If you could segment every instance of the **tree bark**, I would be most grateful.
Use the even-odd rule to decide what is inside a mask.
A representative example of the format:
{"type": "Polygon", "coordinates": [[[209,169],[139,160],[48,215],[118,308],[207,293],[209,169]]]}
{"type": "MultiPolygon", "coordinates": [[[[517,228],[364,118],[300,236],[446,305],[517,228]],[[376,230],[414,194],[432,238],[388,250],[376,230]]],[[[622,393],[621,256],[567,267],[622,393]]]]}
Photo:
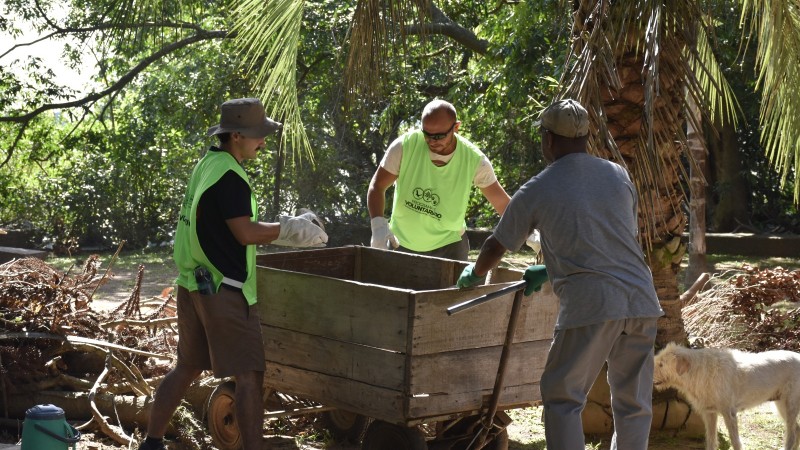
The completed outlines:
{"type": "Polygon", "coordinates": [[[281,212],[281,203],[282,177],[284,169],[285,151],[283,136],[283,130],[278,131],[278,147],[275,158],[275,169],[273,189],[271,205],[271,211],[268,211],[268,222],[270,220],[281,212]]]}
{"type": "Polygon", "coordinates": [[[689,188],[690,192],[689,213],[689,259],[684,281],[684,285],[689,286],[703,273],[708,271],[706,256],[706,243],[705,239],[706,223],[706,183],[704,177],[707,152],[703,144],[701,130],[695,129],[695,124],[699,124],[701,120],[698,108],[694,102],[690,101],[692,107],[689,112],[695,119],[687,121],[687,138],[691,154],[695,164],[690,164],[690,175],[689,188]]]}
{"type": "MultiPolygon", "coordinates": [[[[93,418],[88,392],[43,391],[9,394],[7,400],[8,418],[25,419],[25,412],[34,405],[45,404],[54,404],[64,410],[66,419],[71,422],[76,421],[87,421],[93,418]]],[[[94,398],[95,405],[102,414],[127,429],[137,427],[144,430],[149,420],[151,397],[126,395],[98,394],[94,398]]],[[[198,417],[202,417],[209,397],[214,386],[202,386],[194,383],[190,388],[185,397],[198,417]]]]}
{"type": "MultiPolygon", "coordinates": [[[[641,76],[644,55],[632,49],[618,57],[617,61],[621,84],[619,89],[609,88],[602,98],[609,129],[623,160],[617,162],[626,165],[639,194],[639,222],[641,238],[654,281],[654,285],[665,316],[659,320],[659,330],[656,343],[661,348],[669,342],[684,342],[687,336],[681,316],[677,276],[681,260],[685,252],[685,246],[680,241],[687,220],[681,208],[682,197],[680,183],[681,162],[680,158],[682,149],[676,142],[654,142],[660,155],[662,175],[656,185],[645,185],[644,165],[640,159],[644,153],[641,146],[648,145],[642,134],[646,132],[644,81],[641,76]]],[[[661,96],[657,103],[655,116],[662,119],[652,126],[677,127],[681,121],[683,86],[675,80],[659,79],[661,96]]],[[[610,160],[616,159],[608,149],[599,149],[600,156],[610,160]]]]}
{"type": "Polygon", "coordinates": [[[710,136],[708,138],[713,180],[712,187],[714,193],[712,197],[714,201],[712,218],[712,230],[719,232],[734,232],[740,224],[745,224],[749,222],[747,188],[742,174],[743,168],[736,132],[731,124],[727,124],[718,128],[720,133],[718,138],[710,136]]]}

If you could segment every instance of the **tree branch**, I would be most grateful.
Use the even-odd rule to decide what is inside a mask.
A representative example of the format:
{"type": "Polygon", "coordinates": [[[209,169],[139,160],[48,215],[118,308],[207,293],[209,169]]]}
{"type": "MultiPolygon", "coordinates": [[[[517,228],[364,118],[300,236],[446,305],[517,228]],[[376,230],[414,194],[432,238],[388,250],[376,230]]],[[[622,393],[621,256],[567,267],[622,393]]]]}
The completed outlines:
{"type": "Polygon", "coordinates": [[[481,39],[471,30],[463,27],[448,17],[431,1],[429,4],[429,12],[432,22],[427,24],[417,24],[406,26],[405,31],[406,35],[434,34],[443,35],[451,38],[463,46],[475,52],[483,55],[487,53],[489,44],[487,40],[481,39]]]}
{"type": "Polygon", "coordinates": [[[44,104],[33,110],[21,115],[11,116],[0,116],[0,122],[19,123],[21,127],[13,143],[7,151],[6,157],[0,166],[7,164],[30,121],[46,111],[60,109],[64,109],[81,106],[97,101],[124,88],[140,73],[152,64],[170,53],[195,43],[207,40],[232,38],[236,34],[225,30],[208,31],[202,30],[194,35],[170,44],[163,47],[140,62],[121,77],[113,84],[102,91],[92,93],[78,99],[66,102],[44,104]]]}
{"type": "Polygon", "coordinates": [[[18,48],[27,47],[60,35],[89,33],[112,29],[131,29],[154,28],[168,28],[194,30],[199,34],[208,32],[198,25],[189,23],[161,22],[142,22],[144,23],[121,24],[107,23],[99,24],[95,26],[75,28],[70,27],[64,28],[58,26],[54,24],[51,25],[54,31],[28,42],[16,44],[1,54],[0,54],[1,59],[18,48]]]}

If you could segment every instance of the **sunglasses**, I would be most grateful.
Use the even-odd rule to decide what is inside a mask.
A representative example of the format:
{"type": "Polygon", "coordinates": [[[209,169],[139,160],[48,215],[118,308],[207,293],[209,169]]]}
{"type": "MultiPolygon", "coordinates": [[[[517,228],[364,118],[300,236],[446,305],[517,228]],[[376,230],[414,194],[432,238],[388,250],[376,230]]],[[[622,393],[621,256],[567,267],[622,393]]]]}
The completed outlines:
{"type": "Polygon", "coordinates": [[[457,122],[454,122],[451,126],[446,132],[442,133],[430,133],[422,129],[422,132],[426,139],[428,139],[436,141],[446,138],[453,129],[457,122]]]}

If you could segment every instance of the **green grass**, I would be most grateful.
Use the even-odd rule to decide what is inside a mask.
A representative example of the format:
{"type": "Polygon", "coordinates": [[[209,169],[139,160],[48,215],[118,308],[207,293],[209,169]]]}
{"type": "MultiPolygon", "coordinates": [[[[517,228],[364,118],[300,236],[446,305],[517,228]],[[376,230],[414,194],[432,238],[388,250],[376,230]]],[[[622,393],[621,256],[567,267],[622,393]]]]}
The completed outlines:
{"type": "MultiPolygon", "coordinates": [[[[148,266],[161,265],[174,266],[172,259],[172,247],[158,247],[151,249],[145,249],[126,251],[122,250],[113,262],[113,270],[128,271],[134,271],[138,270],[139,263],[148,266]]],[[[68,270],[74,265],[73,271],[80,269],[90,254],[85,253],[72,256],[51,257],[47,259],[47,263],[54,268],[64,271],[68,270]]],[[[115,251],[96,252],[100,256],[101,266],[101,270],[105,270],[112,261],[115,251]]]]}

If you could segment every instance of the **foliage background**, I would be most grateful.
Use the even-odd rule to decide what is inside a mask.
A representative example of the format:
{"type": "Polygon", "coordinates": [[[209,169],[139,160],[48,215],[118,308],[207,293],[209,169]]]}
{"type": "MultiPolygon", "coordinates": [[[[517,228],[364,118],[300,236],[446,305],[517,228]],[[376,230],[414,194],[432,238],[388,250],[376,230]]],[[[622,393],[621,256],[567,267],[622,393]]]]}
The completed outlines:
{"type": "MultiPolygon", "coordinates": [[[[344,99],[347,41],[356,1],[321,0],[305,3],[296,74],[298,99],[313,158],[273,137],[258,159],[247,164],[260,205],[260,214],[264,220],[308,206],[330,221],[366,225],[368,221],[365,200],[368,183],[390,141],[417,124],[422,106],[433,98],[445,98],[457,106],[463,134],[480,146],[493,162],[501,183],[510,194],[543,168],[537,131],[531,126],[537,113],[555,94],[569,40],[570,17],[559,1],[505,3],[447,0],[436,3],[447,16],[488,43],[486,54],[478,54],[437,33],[409,40],[407,46],[391,48],[384,93],[346,109],[344,99]]],[[[214,141],[205,137],[205,129],[218,121],[218,105],[228,98],[256,95],[260,88],[244,65],[231,35],[190,44],[156,59],[122,89],[79,108],[54,109],[31,120],[21,135],[18,122],[0,121],[0,149],[9,149],[0,168],[0,225],[34,227],[43,241],[61,245],[110,246],[125,239],[133,247],[170,240],[184,188],[194,163],[214,141]]],[[[166,26],[121,28],[57,35],[54,43],[66,42],[63,62],[78,66],[88,49],[97,60],[97,73],[85,75],[97,86],[108,86],[167,44],[192,36],[193,30],[231,30],[233,18],[225,3],[188,2],[168,3],[174,9],[154,11],[145,1],[135,16],[117,8],[115,1],[86,2],[75,0],[62,6],[63,26],[76,28],[108,23],[162,21],[166,26]]],[[[739,132],[739,154],[745,163],[741,174],[753,228],[797,231],[800,224],[789,194],[777,188],[778,178],[769,170],[756,134],[756,124],[739,132]]],[[[59,75],[17,48],[6,56],[0,69],[0,110],[3,117],[20,115],[35,105],[67,101],[77,95],[59,83],[59,75]]],[[[720,22],[720,34],[729,41],[726,65],[740,76],[734,88],[744,95],[744,115],[755,122],[758,101],[753,92],[752,72],[738,67],[734,25],[720,22]]],[[[16,1],[5,1],[0,30],[13,37],[24,24],[44,34],[49,29],[34,5],[16,1]]],[[[491,227],[498,219],[476,189],[470,203],[468,226],[491,227]]],[[[718,202],[726,196],[727,181],[710,187],[718,202]]],[[[38,2],[46,12],[56,3],[38,2]]]]}

